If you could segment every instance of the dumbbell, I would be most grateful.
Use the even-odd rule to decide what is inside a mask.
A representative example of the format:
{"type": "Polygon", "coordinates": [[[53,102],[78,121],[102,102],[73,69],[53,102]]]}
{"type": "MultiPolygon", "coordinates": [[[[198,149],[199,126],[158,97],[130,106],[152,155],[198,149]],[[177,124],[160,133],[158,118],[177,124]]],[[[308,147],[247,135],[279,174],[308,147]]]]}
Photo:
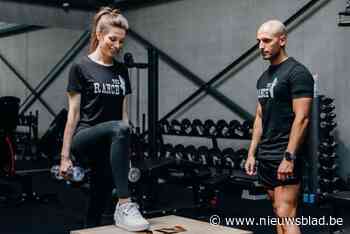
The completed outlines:
{"type": "Polygon", "coordinates": [[[324,138],[322,142],[320,144],[323,146],[321,147],[328,148],[336,148],[337,146],[337,142],[336,144],[335,140],[333,136],[329,136],[325,138],[324,138]]]}
{"type": "Polygon", "coordinates": [[[209,157],[209,151],[208,147],[204,146],[200,146],[198,149],[198,162],[203,165],[208,165],[209,157]]]}
{"type": "Polygon", "coordinates": [[[334,99],[332,98],[330,98],[324,95],[320,95],[320,101],[322,105],[329,105],[333,103],[334,101],[334,99]]]}
{"type": "Polygon", "coordinates": [[[202,121],[198,119],[194,119],[192,123],[191,131],[190,135],[197,136],[203,136],[204,134],[204,127],[202,121]]]}
{"type": "Polygon", "coordinates": [[[76,166],[73,167],[67,170],[66,177],[67,178],[65,178],[60,175],[60,165],[55,165],[51,167],[50,172],[51,176],[55,179],[58,180],[62,180],[64,179],[73,182],[82,182],[85,176],[85,171],[83,168],[76,166]]]}
{"type": "Polygon", "coordinates": [[[323,113],[323,111],[320,115],[320,118],[322,122],[333,122],[336,117],[336,114],[332,112],[328,113],[323,113]]]}
{"type": "Polygon", "coordinates": [[[138,182],[140,180],[141,176],[141,171],[140,169],[135,167],[131,167],[129,170],[128,174],[128,178],[129,182],[134,183],[138,182]]]}
{"type": "Polygon", "coordinates": [[[222,166],[222,155],[221,151],[217,148],[213,148],[209,149],[209,165],[215,167],[219,168],[220,167],[222,166]]]}
{"type": "Polygon", "coordinates": [[[320,110],[320,112],[325,113],[330,113],[334,111],[335,109],[335,105],[333,104],[329,104],[331,105],[321,105],[320,110]]]}
{"type": "Polygon", "coordinates": [[[176,160],[181,161],[185,159],[186,158],[185,153],[185,149],[184,145],[181,144],[177,144],[174,148],[174,155],[176,160]]]}
{"type": "Polygon", "coordinates": [[[187,145],[189,146],[185,147],[185,155],[187,160],[191,162],[193,162],[197,161],[197,150],[195,146],[193,145],[187,145]]]}
{"type": "Polygon", "coordinates": [[[321,166],[320,165],[319,172],[320,177],[328,178],[336,175],[337,169],[338,169],[338,165],[337,164],[333,164],[331,167],[321,166]]]}
{"type": "Polygon", "coordinates": [[[319,144],[319,149],[320,153],[327,154],[333,154],[331,153],[335,152],[337,144],[336,143],[334,144],[328,144],[325,142],[321,142],[323,143],[319,144]]]}
{"type": "Polygon", "coordinates": [[[163,132],[161,133],[168,134],[172,131],[171,130],[170,124],[168,120],[162,120],[160,123],[162,131],[163,132]]]}
{"type": "Polygon", "coordinates": [[[181,130],[181,124],[178,120],[174,119],[171,121],[171,130],[173,134],[177,134],[180,135],[182,131],[181,130]]]}
{"type": "Polygon", "coordinates": [[[222,151],[223,163],[223,167],[227,169],[232,169],[236,168],[237,163],[237,159],[235,153],[235,151],[231,148],[226,148],[222,151]]]}
{"type": "Polygon", "coordinates": [[[337,157],[336,153],[334,152],[328,154],[326,153],[318,152],[318,156],[320,160],[335,160],[337,157]]]}
{"type": "Polygon", "coordinates": [[[216,132],[216,125],[214,121],[210,119],[209,119],[204,122],[204,135],[207,136],[215,136],[216,132]]]}
{"type": "Polygon", "coordinates": [[[320,187],[321,191],[330,192],[332,192],[339,187],[339,184],[341,181],[339,177],[335,177],[331,179],[320,179],[319,182],[320,187]]]}
{"type": "Polygon", "coordinates": [[[337,123],[333,121],[334,122],[329,122],[321,121],[320,124],[321,131],[326,132],[330,132],[334,130],[334,129],[337,125],[337,123]]]}
{"type": "MultiPolygon", "coordinates": [[[[333,165],[337,163],[336,161],[336,157],[319,157],[319,162],[321,166],[324,166],[328,168],[333,166],[333,165]]],[[[335,153],[334,154],[335,156],[335,153]]]]}
{"type": "Polygon", "coordinates": [[[163,152],[163,157],[166,159],[174,158],[174,150],[173,145],[169,144],[164,144],[161,148],[162,154],[163,152]]]}
{"type": "Polygon", "coordinates": [[[221,119],[222,120],[218,120],[216,124],[216,130],[217,136],[221,137],[225,137],[229,136],[229,125],[225,120],[221,119]]]}
{"type": "Polygon", "coordinates": [[[248,120],[247,120],[243,122],[241,127],[243,132],[244,137],[247,138],[251,138],[252,134],[252,131],[253,125],[252,121],[248,120]]]}
{"type": "Polygon", "coordinates": [[[232,137],[243,137],[244,135],[244,134],[241,128],[241,123],[237,120],[232,120],[231,122],[230,120],[229,127],[229,136],[232,137]]]}
{"type": "Polygon", "coordinates": [[[189,135],[191,132],[191,121],[188,119],[183,119],[181,122],[181,132],[184,134],[189,135]]]}

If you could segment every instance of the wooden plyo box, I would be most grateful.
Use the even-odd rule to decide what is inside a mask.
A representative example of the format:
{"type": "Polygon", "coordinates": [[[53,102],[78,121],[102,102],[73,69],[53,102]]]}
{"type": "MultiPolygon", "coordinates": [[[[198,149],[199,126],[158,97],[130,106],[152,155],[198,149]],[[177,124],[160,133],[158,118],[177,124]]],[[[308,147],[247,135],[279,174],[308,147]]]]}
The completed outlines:
{"type": "MultiPolygon", "coordinates": [[[[174,228],[177,224],[187,230],[179,233],[180,234],[251,234],[252,232],[247,231],[228,227],[220,226],[213,226],[206,222],[196,220],[172,215],[171,216],[167,216],[150,219],[148,220],[151,225],[150,231],[151,230],[153,234],[162,234],[162,232],[155,231],[164,228],[174,228]]],[[[85,229],[72,231],[69,233],[74,234],[127,234],[134,233],[141,234],[145,234],[148,232],[129,232],[119,228],[113,225],[108,225],[110,226],[105,226],[94,228],[85,229]]]]}

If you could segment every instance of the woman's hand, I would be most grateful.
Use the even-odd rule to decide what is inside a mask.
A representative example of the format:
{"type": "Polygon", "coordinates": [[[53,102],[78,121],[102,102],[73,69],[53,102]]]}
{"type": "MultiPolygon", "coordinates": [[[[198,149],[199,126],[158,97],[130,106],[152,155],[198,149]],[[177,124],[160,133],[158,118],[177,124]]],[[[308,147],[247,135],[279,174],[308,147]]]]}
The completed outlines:
{"type": "Polygon", "coordinates": [[[72,162],[70,158],[65,156],[63,156],[61,157],[60,168],[60,176],[61,176],[65,178],[67,177],[67,173],[69,169],[70,170],[73,166],[72,162]]]}

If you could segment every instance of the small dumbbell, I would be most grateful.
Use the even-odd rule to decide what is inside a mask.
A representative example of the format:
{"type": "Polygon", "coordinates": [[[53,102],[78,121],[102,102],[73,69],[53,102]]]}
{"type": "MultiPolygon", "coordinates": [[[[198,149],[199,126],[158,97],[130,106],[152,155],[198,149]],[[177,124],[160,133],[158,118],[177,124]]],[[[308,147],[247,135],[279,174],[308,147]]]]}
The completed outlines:
{"type": "Polygon", "coordinates": [[[219,167],[223,166],[222,165],[222,154],[220,150],[216,148],[213,148],[209,150],[209,162],[210,166],[219,167]]]}
{"type": "Polygon", "coordinates": [[[218,120],[216,124],[216,130],[217,136],[222,137],[227,137],[229,134],[229,126],[227,122],[225,120],[221,119],[222,120],[218,120]]]}
{"type": "Polygon", "coordinates": [[[198,149],[198,159],[199,163],[201,163],[203,165],[208,165],[208,160],[209,162],[208,158],[209,157],[208,155],[209,151],[208,147],[204,146],[200,146],[198,149]]]}
{"type": "Polygon", "coordinates": [[[85,176],[85,171],[83,168],[76,166],[72,167],[68,169],[66,174],[66,178],[65,178],[60,175],[60,167],[59,165],[55,165],[51,167],[50,172],[53,177],[54,178],[58,180],[63,180],[63,179],[74,182],[82,182],[85,176]]]}
{"type": "Polygon", "coordinates": [[[189,146],[185,147],[185,155],[188,161],[193,162],[195,162],[197,159],[197,150],[195,146],[193,145],[187,145],[189,146]]]}
{"type": "Polygon", "coordinates": [[[230,169],[234,169],[236,166],[236,162],[235,151],[231,148],[225,148],[222,152],[223,162],[224,160],[223,164],[224,168],[230,169]]]}
{"type": "Polygon", "coordinates": [[[209,119],[204,122],[204,135],[207,136],[215,136],[216,132],[216,125],[214,121],[210,119],[209,119]]]}
{"type": "Polygon", "coordinates": [[[189,135],[191,132],[191,121],[188,119],[183,119],[181,122],[181,132],[184,134],[189,135]]]}
{"type": "Polygon", "coordinates": [[[194,119],[196,120],[193,120],[191,129],[191,133],[190,135],[196,136],[200,136],[204,135],[204,127],[202,121],[198,119],[194,119]]]}
{"type": "Polygon", "coordinates": [[[171,121],[171,125],[172,133],[177,134],[178,134],[178,135],[182,133],[181,128],[181,123],[177,120],[175,119],[171,121]]]}

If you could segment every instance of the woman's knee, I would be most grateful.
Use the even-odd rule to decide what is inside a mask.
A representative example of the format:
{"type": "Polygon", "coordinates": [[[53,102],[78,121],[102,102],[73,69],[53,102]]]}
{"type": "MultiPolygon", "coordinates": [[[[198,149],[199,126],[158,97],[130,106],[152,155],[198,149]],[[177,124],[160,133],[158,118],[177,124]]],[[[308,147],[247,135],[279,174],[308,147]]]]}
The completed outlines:
{"type": "Polygon", "coordinates": [[[113,136],[122,137],[128,137],[130,133],[130,128],[128,124],[123,121],[120,121],[116,122],[113,126],[112,130],[113,132],[113,136]]]}

